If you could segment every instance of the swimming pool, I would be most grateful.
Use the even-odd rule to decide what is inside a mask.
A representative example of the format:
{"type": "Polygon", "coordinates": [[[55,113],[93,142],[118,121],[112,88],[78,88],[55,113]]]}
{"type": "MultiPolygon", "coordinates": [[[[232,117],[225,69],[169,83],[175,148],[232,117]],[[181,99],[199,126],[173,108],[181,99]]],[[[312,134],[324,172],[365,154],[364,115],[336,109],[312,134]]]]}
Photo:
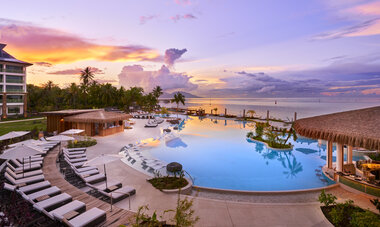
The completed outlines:
{"type": "Polygon", "coordinates": [[[235,190],[262,191],[275,191],[309,189],[327,186],[334,183],[322,175],[322,168],[325,164],[326,154],[326,146],[315,140],[300,138],[296,141],[291,141],[294,146],[291,151],[278,151],[269,149],[263,144],[246,140],[246,135],[252,128],[249,123],[232,120],[218,120],[206,118],[188,117],[176,133],[180,137],[169,140],[162,139],[153,143],[148,143],[146,151],[155,157],[168,163],[175,161],[181,163],[185,169],[195,180],[193,185],[212,188],[235,190]]]}

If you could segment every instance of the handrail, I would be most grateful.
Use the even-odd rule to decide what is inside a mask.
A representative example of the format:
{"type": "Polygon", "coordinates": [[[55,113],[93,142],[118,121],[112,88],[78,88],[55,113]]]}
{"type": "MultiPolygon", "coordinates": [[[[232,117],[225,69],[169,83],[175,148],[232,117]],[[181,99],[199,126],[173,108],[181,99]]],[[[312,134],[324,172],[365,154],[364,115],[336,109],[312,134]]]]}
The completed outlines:
{"type": "Polygon", "coordinates": [[[186,170],[185,170],[183,170],[190,178],[192,182],[193,185],[195,180],[186,170]]]}

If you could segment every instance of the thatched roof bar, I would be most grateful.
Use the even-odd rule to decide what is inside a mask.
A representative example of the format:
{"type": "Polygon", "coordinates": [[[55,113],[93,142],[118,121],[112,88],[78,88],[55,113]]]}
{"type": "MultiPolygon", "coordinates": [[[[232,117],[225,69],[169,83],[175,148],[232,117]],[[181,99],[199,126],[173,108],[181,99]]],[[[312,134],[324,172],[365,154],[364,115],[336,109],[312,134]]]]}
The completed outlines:
{"type": "Polygon", "coordinates": [[[79,114],[66,117],[64,117],[64,120],[68,122],[72,122],[93,123],[102,123],[113,122],[117,121],[126,120],[130,118],[130,115],[121,113],[111,112],[107,112],[103,110],[99,110],[101,111],[96,111],[79,114]]]}
{"type": "Polygon", "coordinates": [[[358,147],[366,148],[372,150],[380,150],[380,107],[376,107],[363,109],[343,112],[307,118],[296,120],[294,127],[299,135],[315,139],[320,139],[358,147]]]}

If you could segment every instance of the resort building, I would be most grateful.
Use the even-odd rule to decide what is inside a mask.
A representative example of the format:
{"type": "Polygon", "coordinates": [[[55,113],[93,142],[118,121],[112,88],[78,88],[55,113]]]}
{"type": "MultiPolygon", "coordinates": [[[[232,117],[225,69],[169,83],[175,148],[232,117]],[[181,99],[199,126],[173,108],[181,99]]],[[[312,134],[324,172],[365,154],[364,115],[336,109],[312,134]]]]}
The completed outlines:
{"type": "Polygon", "coordinates": [[[380,162],[375,160],[353,161],[353,152],[362,150],[375,152],[380,150],[380,107],[376,107],[356,110],[319,116],[297,120],[294,125],[295,129],[299,135],[315,139],[326,141],[327,154],[326,157],[326,164],[324,168],[324,173],[331,178],[338,182],[366,193],[376,196],[380,196],[380,162]],[[336,161],[333,163],[333,157],[334,147],[336,154],[336,161]],[[357,181],[358,175],[364,181],[357,181]]]}
{"type": "Polygon", "coordinates": [[[112,112],[108,112],[102,109],[85,109],[81,110],[66,110],[46,112],[42,113],[47,117],[47,131],[53,133],[60,133],[67,130],[72,129],[80,129],[85,130],[84,134],[88,136],[106,136],[125,131],[124,130],[124,125],[123,121],[128,120],[130,116],[126,114],[122,113],[112,112]]]}
{"type": "Polygon", "coordinates": [[[3,50],[6,44],[0,44],[0,116],[3,118],[7,118],[7,116],[16,115],[24,115],[26,118],[27,112],[27,99],[26,76],[26,67],[31,66],[32,64],[18,60],[3,50]]]}

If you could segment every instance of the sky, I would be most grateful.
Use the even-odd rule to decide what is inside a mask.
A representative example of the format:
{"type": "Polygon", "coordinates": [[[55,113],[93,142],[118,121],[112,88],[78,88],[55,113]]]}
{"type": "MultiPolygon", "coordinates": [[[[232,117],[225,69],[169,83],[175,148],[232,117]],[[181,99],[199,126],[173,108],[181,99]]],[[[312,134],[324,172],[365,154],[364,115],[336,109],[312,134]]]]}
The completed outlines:
{"type": "Polygon", "coordinates": [[[0,19],[0,43],[8,44],[4,49],[18,59],[34,63],[28,68],[27,83],[40,85],[50,80],[64,88],[73,82],[79,83],[79,71],[85,67],[93,67],[97,82],[127,87],[142,86],[148,93],[155,86],[159,85],[167,92],[184,91],[204,97],[380,97],[380,1],[362,0],[226,0],[99,0],[63,1],[41,0],[20,0],[3,2],[0,19]]]}

